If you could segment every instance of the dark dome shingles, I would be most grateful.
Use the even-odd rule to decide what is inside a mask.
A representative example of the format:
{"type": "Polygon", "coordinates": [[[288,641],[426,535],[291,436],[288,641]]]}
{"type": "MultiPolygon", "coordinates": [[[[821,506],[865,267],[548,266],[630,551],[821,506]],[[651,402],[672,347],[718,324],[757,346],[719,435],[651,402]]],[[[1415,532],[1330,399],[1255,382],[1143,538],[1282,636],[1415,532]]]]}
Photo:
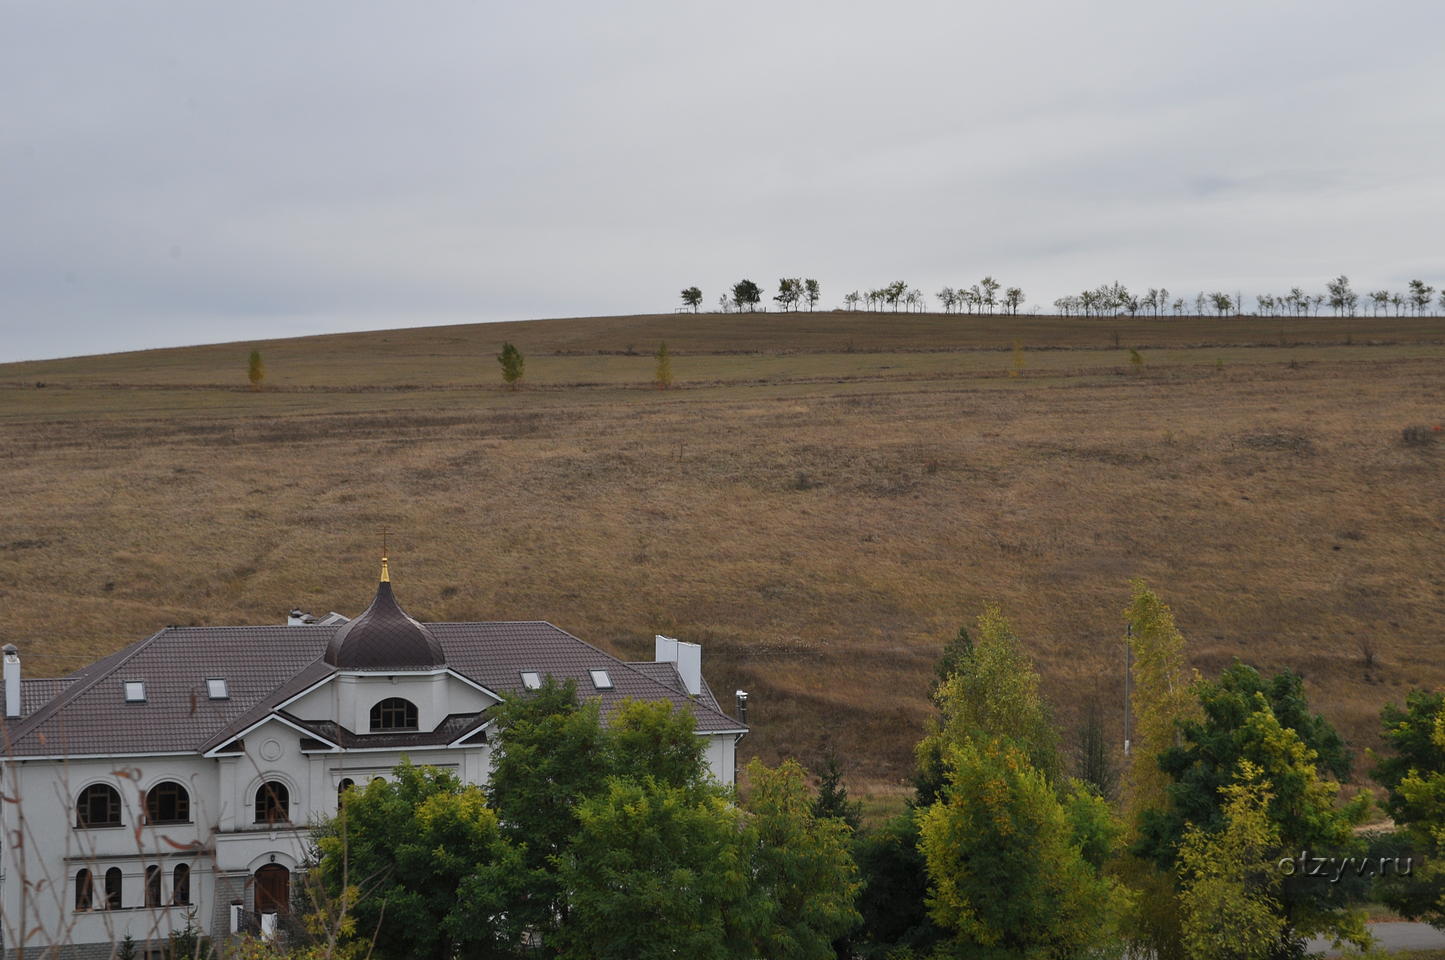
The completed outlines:
{"type": "Polygon", "coordinates": [[[396,602],[389,581],[382,581],[372,603],[364,613],[339,628],[327,648],[324,660],[342,670],[394,670],[439,667],[446,663],[441,645],[428,627],[407,615],[396,602]]]}

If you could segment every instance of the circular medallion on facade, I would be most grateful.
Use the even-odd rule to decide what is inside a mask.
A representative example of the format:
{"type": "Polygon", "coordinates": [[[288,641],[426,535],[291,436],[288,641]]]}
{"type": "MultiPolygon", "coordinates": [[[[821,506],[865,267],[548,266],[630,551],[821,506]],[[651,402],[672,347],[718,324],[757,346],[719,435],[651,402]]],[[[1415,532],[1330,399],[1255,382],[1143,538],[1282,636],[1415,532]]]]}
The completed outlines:
{"type": "Polygon", "coordinates": [[[283,754],[283,748],[279,741],[272,739],[268,739],[261,744],[259,751],[261,758],[267,761],[274,761],[280,759],[283,754]]]}

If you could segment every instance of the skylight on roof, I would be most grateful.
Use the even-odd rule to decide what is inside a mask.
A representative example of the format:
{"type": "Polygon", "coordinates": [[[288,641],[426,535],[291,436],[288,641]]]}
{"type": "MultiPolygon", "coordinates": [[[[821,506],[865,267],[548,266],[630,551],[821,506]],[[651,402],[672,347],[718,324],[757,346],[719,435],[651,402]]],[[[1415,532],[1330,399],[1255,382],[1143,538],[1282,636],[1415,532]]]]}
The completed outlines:
{"type": "Polygon", "coordinates": [[[521,672],[521,678],[524,688],[531,690],[537,690],[542,686],[541,675],[537,672],[521,672]]]}
{"type": "Polygon", "coordinates": [[[124,693],[126,702],[145,702],[146,698],[144,681],[124,681],[124,693]]]}
{"type": "Polygon", "coordinates": [[[612,689],[614,685],[607,670],[603,669],[590,670],[590,675],[595,688],[599,690],[612,689]]]}
{"type": "Polygon", "coordinates": [[[223,678],[208,678],[206,682],[209,699],[216,700],[228,699],[227,681],[223,678]]]}

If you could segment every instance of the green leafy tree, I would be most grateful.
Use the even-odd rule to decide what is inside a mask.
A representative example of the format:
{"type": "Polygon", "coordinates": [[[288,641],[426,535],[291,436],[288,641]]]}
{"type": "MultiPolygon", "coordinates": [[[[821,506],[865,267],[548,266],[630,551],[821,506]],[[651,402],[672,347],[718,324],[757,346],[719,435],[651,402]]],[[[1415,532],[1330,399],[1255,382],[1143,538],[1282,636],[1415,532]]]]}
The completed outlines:
{"type": "Polygon", "coordinates": [[[510,342],[504,342],[497,359],[501,368],[503,381],[514,391],[523,377],[525,366],[525,359],[521,352],[510,342]]]}
{"type": "Polygon", "coordinates": [[[1059,779],[1062,770],[1058,750],[1058,735],[1049,711],[1040,694],[1038,673],[998,607],[990,604],[978,618],[977,636],[972,651],[939,687],[933,698],[941,714],[934,730],[917,745],[917,804],[926,805],[933,802],[943,781],[942,766],[949,745],[972,739],[986,741],[998,737],[1010,737],[1051,784],[1059,779]]]}
{"type": "Polygon", "coordinates": [[[948,785],[940,801],[918,812],[922,849],[930,882],[929,910],[935,922],[952,933],[952,945],[959,955],[982,958],[1070,958],[1115,942],[1118,921],[1129,902],[1125,891],[1086,860],[1066,811],[1048,778],[1034,766],[1027,751],[1002,739],[949,744],[947,754],[948,785]]]}
{"type": "Polygon", "coordinates": [[[668,701],[643,701],[627,700],[611,713],[605,734],[608,776],[638,782],[649,777],[661,784],[672,787],[701,787],[710,779],[706,756],[706,740],[696,735],[695,720],[692,713],[677,709],[668,701]]]}
{"type": "Polygon", "coordinates": [[[248,378],[253,391],[261,391],[265,375],[265,370],[263,360],[259,350],[253,349],[249,355],[248,368],[248,378]]]}
{"type": "Polygon", "coordinates": [[[512,909],[522,923],[547,937],[567,917],[567,902],[554,864],[578,830],[577,809],[584,800],[602,793],[613,770],[613,757],[602,728],[596,699],[579,705],[574,683],[556,684],[549,675],[540,688],[496,705],[498,737],[487,791],[491,804],[501,818],[503,835],[521,850],[527,881],[512,909]]]}
{"type": "Polygon", "coordinates": [[[362,891],[352,906],[359,937],[375,939],[375,955],[385,958],[451,958],[459,954],[481,958],[510,956],[521,934],[506,909],[514,887],[524,881],[522,859],[516,847],[507,843],[480,787],[462,785],[454,773],[404,763],[396,769],[395,782],[379,781],[350,791],[339,815],[316,831],[319,859],[316,868],[326,893],[337,898],[348,896],[348,886],[362,891]]]}
{"type": "Polygon", "coordinates": [[[988,311],[991,315],[997,303],[997,292],[1001,285],[998,281],[991,276],[986,276],[980,281],[981,299],[982,304],[988,307],[988,311]]]}
{"type": "Polygon", "coordinates": [[[1019,287],[1009,287],[1005,292],[1003,303],[1008,313],[1016,315],[1025,298],[1024,291],[1019,287]]]}
{"type": "Polygon", "coordinates": [[[882,297],[885,301],[893,306],[894,312],[897,312],[899,305],[904,299],[909,288],[907,283],[903,281],[894,281],[881,291],[882,297]]]}
{"type": "Polygon", "coordinates": [[[692,286],[681,290],[681,298],[684,305],[692,308],[696,314],[699,310],[703,297],[702,291],[697,286],[692,286]]]}
{"type": "Polygon", "coordinates": [[[780,278],[779,283],[779,293],[773,298],[779,304],[783,311],[796,310],[797,306],[804,294],[804,286],[801,278],[780,278]]]}
{"type": "Polygon", "coordinates": [[[665,340],[660,344],[655,356],[655,370],[654,383],[660,389],[669,389],[674,381],[671,368],[671,358],[665,340]]]}
{"type": "MultiPolygon", "coordinates": [[[[1252,668],[1236,662],[1216,680],[1197,685],[1202,716],[1179,724],[1180,743],[1158,754],[1158,767],[1171,778],[1168,809],[1144,812],[1138,849],[1163,869],[1176,869],[1179,847],[1190,828],[1216,833],[1224,828],[1226,787],[1240,775],[1247,761],[1271,784],[1272,795],[1266,810],[1286,850],[1309,850],[1315,855],[1347,856],[1362,853],[1363,846],[1353,830],[1367,815],[1372,801],[1367,791],[1342,804],[1339,783],[1322,775],[1322,770],[1343,778],[1349,773],[1348,757],[1336,732],[1319,716],[1309,712],[1298,675],[1286,672],[1266,681],[1252,668]]],[[[1280,894],[1285,925],[1275,949],[1281,956],[1292,953],[1304,939],[1318,934],[1356,942],[1364,940],[1362,919],[1339,903],[1331,885],[1301,877],[1284,884],[1280,894]]]]}
{"type": "Polygon", "coordinates": [[[1281,847],[1278,830],[1267,809],[1274,797],[1259,768],[1246,760],[1239,765],[1235,780],[1222,789],[1222,826],[1212,833],[1190,824],[1181,842],[1178,861],[1183,943],[1190,957],[1224,960],[1264,960],[1273,954],[1287,928],[1279,893],[1283,875],[1276,862],[1281,847]]]}
{"type": "Polygon", "coordinates": [[[1328,302],[1337,315],[1354,316],[1359,299],[1358,294],[1352,290],[1348,277],[1343,274],[1332,280],[1327,282],[1328,302]]]}
{"type": "Polygon", "coordinates": [[[1108,801],[1097,792],[1093,785],[1081,780],[1071,778],[1065,784],[1056,785],[1070,828],[1072,842],[1078,846],[1084,859],[1097,870],[1101,870],[1120,853],[1120,843],[1123,832],[1123,826],[1108,801]]]}
{"type": "Polygon", "coordinates": [[[967,664],[974,651],[974,645],[966,626],[960,626],[954,636],[947,641],[935,665],[935,677],[930,686],[930,697],[934,696],[945,681],[967,664]]]}
{"type": "Polygon", "coordinates": [[[558,859],[562,887],[568,891],[568,915],[555,936],[559,957],[581,960],[642,960],[679,957],[722,960],[743,956],[771,909],[750,877],[749,830],[742,813],[719,792],[666,786],[649,778],[641,783],[613,779],[605,792],[582,802],[577,810],[579,826],[575,837],[558,859]]]}
{"type": "Polygon", "coordinates": [[[744,306],[751,312],[761,299],[762,290],[754,281],[744,279],[732,286],[732,304],[740,311],[744,306]]]}
{"type": "Polygon", "coordinates": [[[925,860],[919,846],[920,836],[918,821],[912,810],[888,821],[876,830],[855,835],[854,854],[863,881],[857,904],[863,922],[852,942],[854,950],[862,957],[879,958],[892,956],[927,955],[946,935],[929,914],[927,905],[928,879],[925,860]]]}
{"type": "Polygon", "coordinates": [[[1409,301],[1417,315],[1423,315],[1429,308],[1435,291],[1433,287],[1417,279],[1409,281],[1409,301]]]}
{"type": "Polygon", "coordinates": [[[1445,930],[1445,692],[1418,690],[1408,692],[1404,710],[1392,704],[1382,710],[1382,735],[1388,752],[1376,756],[1372,777],[1387,790],[1384,805],[1407,842],[1411,861],[1411,874],[1403,877],[1398,870],[1376,883],[1383,901],[1404,916],[1425,920],[1445,930]]]}
{"type": "Polygon", "coordinates": [[[854,830],[839,818],[816,816],[802,767],[790,760],[771,770],[755,759],[748,765],[749,791],[744,808],[749,817],[754,893],[769,906],[763,921],[752,932],[754,956],[776,960],[826,960],[835,956],[833,943],[862,922],[854,904],[860,884],[848,844],[854,830]]]}
{"type": "Polygon", "coordinates": [[[850,801],[846,785],[843,781],[843,772],[836,750],[830,743],[824,755],[817,797],[812,810],[814,817],[838,819],[855,831],[859,828],[861,820],[861,804],[850,801]]]}
{"type": "Polygon", "coordinates": [[[804,295],[810,312],[813,311],[820,299],[820,283],[815,279],[809,278],[804,280],[805,293],[804,295]]]}

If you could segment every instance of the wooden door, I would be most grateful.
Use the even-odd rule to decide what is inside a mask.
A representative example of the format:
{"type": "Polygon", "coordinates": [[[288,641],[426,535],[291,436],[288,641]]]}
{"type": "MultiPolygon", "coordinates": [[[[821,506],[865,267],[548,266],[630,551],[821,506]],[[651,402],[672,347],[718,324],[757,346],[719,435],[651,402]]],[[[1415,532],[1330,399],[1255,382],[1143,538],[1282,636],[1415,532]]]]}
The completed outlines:
{"type": "Polygon", "coordinates": [[[257,914],[272,912],[283,914],[289,913],[289,871],[283,866],[276,864],[267,864],[257,870],[255,877],[254,909],[257,914]]]}

